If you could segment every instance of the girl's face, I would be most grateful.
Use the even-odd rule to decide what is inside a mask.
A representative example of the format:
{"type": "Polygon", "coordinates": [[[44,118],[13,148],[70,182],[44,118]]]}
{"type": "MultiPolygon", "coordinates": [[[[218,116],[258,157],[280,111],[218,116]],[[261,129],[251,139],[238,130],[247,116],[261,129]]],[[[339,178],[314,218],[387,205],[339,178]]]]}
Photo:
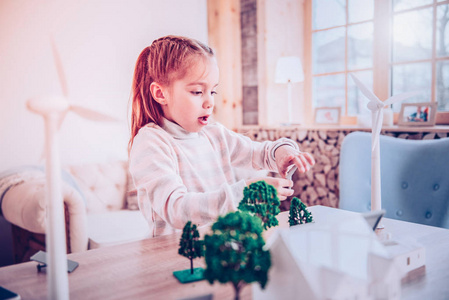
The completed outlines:
{"type": "Polygon", "coordinates": [[[215,58],[208,57],[199,60],[191,66],[184,77],[173,81],[170,86],[166,89],[164,94],[166,102],[162,106],[165,118],[179,125],[189,132],[199,132],[202,128],[208,124],[214,105],[214,98],[218,84],[219,76],[218,66],[215,58]]]}

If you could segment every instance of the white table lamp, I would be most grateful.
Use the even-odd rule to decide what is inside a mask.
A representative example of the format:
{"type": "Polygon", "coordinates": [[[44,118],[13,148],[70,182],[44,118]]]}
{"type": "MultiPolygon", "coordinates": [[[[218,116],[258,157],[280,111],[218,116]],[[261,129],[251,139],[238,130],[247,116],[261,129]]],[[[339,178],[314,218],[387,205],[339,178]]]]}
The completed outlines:
{"type": "Polygon", "coordinates": [[[282,57],[278,59],[276,68],[275,81],[277,83],[287,83],[288,91],[288,124],[291,125],[292,123],[292,83],[304,81],[304,75],[301,61],[299,57],[291,56],[287,57],[282,57]]]}

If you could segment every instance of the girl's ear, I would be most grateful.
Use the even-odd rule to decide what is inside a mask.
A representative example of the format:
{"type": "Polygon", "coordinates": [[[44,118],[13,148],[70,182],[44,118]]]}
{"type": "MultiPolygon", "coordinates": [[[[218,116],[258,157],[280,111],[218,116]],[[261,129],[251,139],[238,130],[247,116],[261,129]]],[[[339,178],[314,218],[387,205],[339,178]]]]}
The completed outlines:
{"type": "Polygon", "coordinates": [[[156,82],[152,82],[150,86],[150,91],[154,100],[160,104],[162,105],[166,105],[167,103],[166,99],[164,95],[164,89],[160,84],[156,82]]]}

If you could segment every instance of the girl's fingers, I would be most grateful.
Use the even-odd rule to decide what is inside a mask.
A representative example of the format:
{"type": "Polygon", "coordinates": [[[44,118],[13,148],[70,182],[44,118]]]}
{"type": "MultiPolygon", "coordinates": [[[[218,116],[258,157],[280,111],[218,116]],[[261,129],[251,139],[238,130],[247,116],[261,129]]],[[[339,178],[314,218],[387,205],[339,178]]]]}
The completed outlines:
{"type": "Polygon", "coordinates": [[[280,188],[282,189],[278,189],[278,199],[282,201],[287,199],[287,197],[292,196],[294,192],[293,189],[287,188],[280,188]]]}
{"type": "Polygon", "coordinates": [[[277,191],[278,198],[282,201],[287,199],[287,197],[292,196],[294,192],[292,188],[293,186],[293,181],[288,179],[282,178],[270,178],[272,179],[266,182],[274,186],[277,191]]]}
{"type": "Polygon", "coordinates": [[[309,170],[309,164],[305,157],[302,155],[298,157],[300,158],[299,159],[303,165],[304,169],[304,173],[305,172],[309,170]]]}
{"type": "Polygon", "coordinates": [[[282,167],[282,172],[281,176],[284,177],[285,177],[289,166],[293,163],[296,157],[295,155],[290,155],[286,157],[282,162],[281,169],[282,167]]]}
{"type": "Polygon", "coordinates": [[[301,156],[296,156],[298,157],[295,157],[294,161],[293,161],[296,166],[297,166],[299,171],[303,173],[306,172],[307,168],[306,167],[301,159],[301,156]]]}
{"type": "Polygon", "coordinates": [[[310,153],[304,152],[303,154],[305,158],[309,163],[312,167],[315,163],[315,161],[313,157],[310,153]]]}
{"type": "Polygon", "coordinates": [[[315,163],[314,159],[313,158],[309,153],[304,153],[301,153],[294,157],[295,158],[291,161],[298,167],[299,171],[303,173],[308,171],[310,168],[311,165],[312,167],[315,163]]]}
{"type": "Polygon", "coordinates": [[[289,179],[281,178],[280,181],[281,184],[280,185],[281,188],[286,188],[291,189],[289,188],[293,187],[293,181],[289,179]]]}

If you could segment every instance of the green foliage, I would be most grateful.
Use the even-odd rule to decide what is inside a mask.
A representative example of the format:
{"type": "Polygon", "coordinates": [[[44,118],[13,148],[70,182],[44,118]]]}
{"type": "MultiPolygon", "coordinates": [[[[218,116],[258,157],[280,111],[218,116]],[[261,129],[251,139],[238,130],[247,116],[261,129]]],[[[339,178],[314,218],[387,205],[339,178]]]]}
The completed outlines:
{"type": "Polygon", "coordinates": [[[307,206],[299,199],[295,197],[294,197],[291,202],[290,206],[289,221],[290,226],[293,226],[299,224],[309,223],[313,221],[313,217],[311,213],[307,210],[307,206]]]}
{"type": "Polygon", "coordinates": [[[268,184],[264,181],[257,181],[259,182],[252,183],[249,187],[245,187],[244,192],[244,196],[239,204],[238,208],[239,210],[249,212],[259,217],[262,221],[264,229],[268,229],[269,227],[276,226],[279,224],[276,217],[280,212],[279,208],[280,204],[279,198],[277,196],[277,191],[273,186],[268,184]]]}
{"type": "Polygon", "coordinates": [[[192,225],[191,221],[188,221],[184,227],[179,246],[178,254],[190,259],[191,265],[191,272],[193,275],[193,259],[195,258],[202,257],[204,253],[204,242],[199,239],[199,233],[195,224],[192,225]]]}
{"type": "Polygon", "coordinates": [[[204,274],[205,278],[212,284],[216,280],[222,283],[231,282],[235,289],[237,299],[241,288],[245,284],[253,282],[257,282],[264,288],[268,279],[268,271],[271,264],[270,253],[262,248],[265,244],[262,235],[263,228],[260,219],[245,212],[238,211],[229,213],[223,217],[219,217],[212,227],[213,234],[205,236],[205,259],[207,267],[204,274]]]}

